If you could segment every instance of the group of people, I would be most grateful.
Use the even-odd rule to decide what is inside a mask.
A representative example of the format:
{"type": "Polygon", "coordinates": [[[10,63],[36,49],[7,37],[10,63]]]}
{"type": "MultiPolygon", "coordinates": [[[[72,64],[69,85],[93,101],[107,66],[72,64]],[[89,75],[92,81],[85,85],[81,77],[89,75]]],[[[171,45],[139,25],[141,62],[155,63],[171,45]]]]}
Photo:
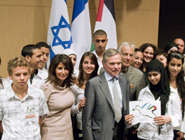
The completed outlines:
{"type": "Polygon", "coordinates": [[[79,65],[79,70],[75,69],[77,56],[73,49],[66,49],[63,54],[58,54],[53,57],[48,70],[44,69],[49,56],[49,45],[44,42],[40,42],[24,46],[21,53],[22,56],[10,59],[8,63],[8,79],[0,78],[0,131],[2,134],[2,140],[40,140],[49,140],[53,139],[60,140],[127,140],[160,140],[158,139],[177,140],[184,139],[185,128],[183,127],[184,120],[185,88],[183,67],[184,59],[183,53],[184,49],[184,41],[178,37],[174,42],[165,46],[164,51],[158,50],[156,46],[150,43],[143,44],[137,50],[131,42],[124,42],[119,45],[117,49],[106,49],[106,45],[108,41],[106,32],[102,30],[97,30],[93,35],[93,42],[96,49],[92,52],[85,52],[82,56],[79,65]],[[136,125],[132,123],[135,116],[129,113],[129,101],[161,101],[161,115],[153,117],[153,123],[145,123],[141,122],[136,125]]]}

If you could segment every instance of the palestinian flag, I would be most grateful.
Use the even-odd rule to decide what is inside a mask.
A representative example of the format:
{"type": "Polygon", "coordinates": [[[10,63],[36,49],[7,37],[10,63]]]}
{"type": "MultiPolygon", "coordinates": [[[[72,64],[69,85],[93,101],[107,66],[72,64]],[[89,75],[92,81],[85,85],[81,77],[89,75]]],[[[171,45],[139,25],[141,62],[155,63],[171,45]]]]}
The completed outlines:
{"type": "MultiPolygon", "coordinates": [[[[104,30],[107,34],[108,42],[106,48],[106,49],[110,48],[114,48],[117,49],[117,38],[116,27],[115,18],[114,5],[114,1],[112,0],[100,0],[99,5],[98,12],[96,20],[95,28],[94,32],[99,29],[104,30]]],[[[95,50],[94,49],[94,45],[91,46],[91,51],[95,50]]]]}

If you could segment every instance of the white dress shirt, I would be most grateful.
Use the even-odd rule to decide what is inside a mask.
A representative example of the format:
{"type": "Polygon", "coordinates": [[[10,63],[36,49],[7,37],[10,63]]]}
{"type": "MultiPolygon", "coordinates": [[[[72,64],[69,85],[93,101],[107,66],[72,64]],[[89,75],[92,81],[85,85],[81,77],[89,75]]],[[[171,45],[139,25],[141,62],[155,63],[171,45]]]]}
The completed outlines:
{"type": "MultiPolygon", "coordinates": [[[[158,127],[156,123],[140,123],[138,130],[138,138],[143,139],[153,140],[151,139],[160,140],[173,140],[173,131],[174,127],[176,127],[180,126],[182,114],[181,115],[180,99],[178,95],[172,92],[171,91],[169,98],[169,100],[166,105],[167,109],[167,110],[165,114],[166,116],[170,116],[171,118],[171,122],[166,123],[162,125],[161,133],[162,134],[158,135],[158,127]]],[[[149,100],[155,101],[155,98],[151,92],[148,85],[143,89],[140,91],[138,99],[140,101],[151,101],[149,100]]],[[[158,101],[160,100],[160,96],[157,100],[158,101]]]]}
{"type": "Polygon", "coordinates": [[[28,80],[28,84],[38,88],[40,88],[41,85],[45,83],[48,76],[48,73],[46,69],[44,67],[42,70],[38,69],[38,73],[34,76],[32,80],[32,84],[31,85],[30,80],[28,80]]]}
{"type": "MultiPolygon", "coordinates": [[[[112,79],[114,78],[111,76],[105,71],[104,74],[105,74],[105,78],[108,84],[109,89],[111,94],[113,104],[114,104],[114,100],[113,87],[114,84],[112,79]]],[[[118,94],[120,98],[120,105],[122,108],[122,97],[121,90],[118,78],[118,76],[116,76],[116,85],[118,92],[118,94]]]]}
{"type": "MultiPolygon", "coordinates": [[[[179,130],[184,133],[185,133],[185,119],[183,120],[182,121],[181,126],[175,128],[173,129],[179,130]]],[[[171,93],[172,92],[175,94],[179,95],[178,92],[177,87],[175,90],[174,88],[170,86],[171,93]]],[[[179,97],[180,99],[180,96],[179,97]]],[[[181,101],[181,103],[182,103],[182,102],[181,101]]]]}
{"type": "Polygon", "coordinates": [[[95,50],[93,52],[95,55],[97,59],[99,67],[98,69],[98,73],[100,73],[100,70],[103,66],[102,61],[98,55],[97,54],[95,50]]]}

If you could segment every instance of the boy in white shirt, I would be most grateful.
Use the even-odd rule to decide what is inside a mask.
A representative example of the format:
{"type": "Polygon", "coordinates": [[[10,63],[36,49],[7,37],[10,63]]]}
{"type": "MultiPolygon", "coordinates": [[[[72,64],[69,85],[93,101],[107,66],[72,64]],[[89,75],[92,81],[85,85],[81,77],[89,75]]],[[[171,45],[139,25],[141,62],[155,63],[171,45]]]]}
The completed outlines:
{"type": "Polygon", "coordinates": [[[9,79],[12,80],[12,84],[3,90],[1,91],[0,98],[0,129],[2,134],[3,132],[2,140],[36,140],[40,140],[41,138],[40,131],[40,127],[42,119],[42,116],[48,114],[48,109],[44,94],[40,89],[30,86],[27,84],[28,80],[30,77],[30,67],[28,62],[22,57],[18,57],[11,59],[8,63],[8,71],[9,79]]]}

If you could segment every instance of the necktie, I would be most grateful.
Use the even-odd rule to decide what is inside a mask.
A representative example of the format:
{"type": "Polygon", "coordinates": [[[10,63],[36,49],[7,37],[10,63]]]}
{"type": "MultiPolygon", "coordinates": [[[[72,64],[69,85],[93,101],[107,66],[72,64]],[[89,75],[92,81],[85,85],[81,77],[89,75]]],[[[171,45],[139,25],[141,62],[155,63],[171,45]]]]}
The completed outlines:
{"type": "Polygon", "coordinates": [[[115,119],[115,120],[118,124],[122,116],[121,112],[120,99],[116,85],[116,77],[114,77],[113,79],[114,83],[113,81],[114,85],[113,83],[113,89],[114,101],[114,105],[115,119]]]}

